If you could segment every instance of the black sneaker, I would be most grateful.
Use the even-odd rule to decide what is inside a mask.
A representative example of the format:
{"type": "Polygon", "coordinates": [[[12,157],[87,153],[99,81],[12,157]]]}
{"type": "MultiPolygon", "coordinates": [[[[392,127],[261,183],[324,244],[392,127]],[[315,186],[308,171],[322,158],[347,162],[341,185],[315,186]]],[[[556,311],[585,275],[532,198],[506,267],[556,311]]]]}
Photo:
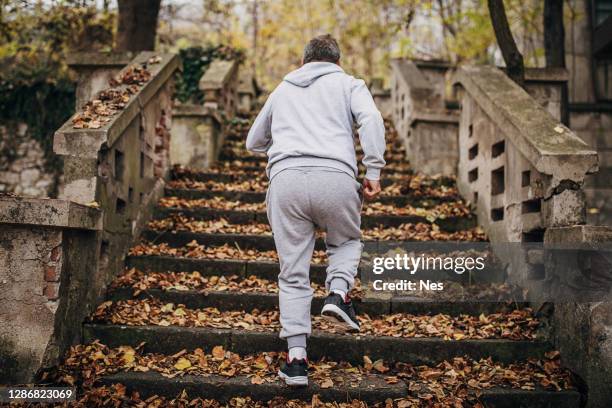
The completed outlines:
{"type": "Polygon", "coordinates": [[[307,386],[308,384],[307,369],[308,371],[308,363],[307,359],[300,359],[302,360],[293,359],[291,362],[287,361],[281,364],[281,368],[278,372],[279,377],[284,380],[287,385],[292,386],[307,386]]]}
{"type": "Polygon", "coordinates": [[[349,332],[358,332],[360,328],[352,301],[348,296],[344,300],[338,293],[330,293],[325,300],[321,313],[322,316],[336,324],[340,329],[349,332]]]}

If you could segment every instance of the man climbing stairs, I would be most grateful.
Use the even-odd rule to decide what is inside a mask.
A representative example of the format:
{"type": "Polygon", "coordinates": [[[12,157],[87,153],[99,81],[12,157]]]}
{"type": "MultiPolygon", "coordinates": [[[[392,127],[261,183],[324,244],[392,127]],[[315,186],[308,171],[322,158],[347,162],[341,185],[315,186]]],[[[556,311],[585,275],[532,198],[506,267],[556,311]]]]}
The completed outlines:
{"type": "MultiPolygon", "coordinates": [[[[83,325],[83,344],[73,348],[56,374],[57,380],[78,385],[83,406],[118,406],[129,400],[147,406],[165,406],[172,402],[184,406],[331,406],[430,406],[579,407],[581,398],[570,373],[560,366],[560,357],[548,341],[546,316],[537,316],[525,304],[416,302],[398,299],[360,302],[364,290],[358,285],[351,295],[356,302],[362,331],[357,334],[338,334],[317,315],[323,301],[326,257],[322,238],[318,237],[310,273],[315,296],[313,303],[313,336],[309,339],[310,387],[295,389],[284,386],[276,376],[285,345],[278,337],[279,323],[276,277],[279,267],[264,204],[267,183],[264,172],[265,157],[249,155],[243,146],[250,121],[236,117],[227,132],[220,162],[206,172],[177,168],[140,243],[130,250],[124,273],[111,284],[107,299],[83,325]]],[[[404,151],[391,124],[387,123],[387,151],[383,193],[377,201],[364,204],[362,228],[363,240],[430,241],[486,241],[467,204],[460,199],[452,179],[420,176],[404,162],[404,151]]]]}

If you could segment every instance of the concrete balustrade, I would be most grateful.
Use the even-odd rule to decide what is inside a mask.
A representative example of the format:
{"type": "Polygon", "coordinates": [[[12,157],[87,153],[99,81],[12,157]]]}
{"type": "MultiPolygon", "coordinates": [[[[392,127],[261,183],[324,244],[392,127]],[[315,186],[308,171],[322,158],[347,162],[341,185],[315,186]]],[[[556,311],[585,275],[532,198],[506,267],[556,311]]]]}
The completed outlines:
{"type": "Polygon", "coordinates": [[[234,117],[238,109],[238,61],[214,60],[200,79],[199,86],[204,94],[204,101],[202,105],[187,103],[175,106],[171,140],[170,157],[171,163],[199,169],[207,169],[217,158],[224,140],[224,131],[227,120],[234,117]]]}
{"type": "MultiPolygon", "coordinates": [[[[113,90],[120,91],[131,85],[132,92],[115,114],[88,128],[75,126],[80,110],[55,133],[54,152],[62,157],[64,162],[64,193],[60,199],[54,200],[1,197],[0,202],[0,260],[0,291],[9,296],[0,296],[0,324],[15,330],[5,330],[0,338],[0,376],[12,382],[29,382],[44,367],[56,364],[69,345],[80,341],[80,324],[100,301],[107,285],[122,269],[127,252],[149,219],[154,206],[161,195],[170,169],[169,153],[172,106],[173,77],[181,63],[176,55],[141,52],[118,75],[123,76],[135,66],[145,68],[151,75],[139,85],[127,84],[115,86],[113,90]]],[[[89,90],[100,87],[83,82],[80,86],[89,90]]],[[[90,74],[89,78],[98,82],[98,77],[90,74]]],[[[99,92],[91,98],[99,100],[99,92]]]]}
{"type": "MultiPolygon", "coordinates": [[[[457,71],[456,80],[460,88],[461,114],[459,132],[458,186],[461,194],[475,204],[479,222],[493,243],[514,242],[543,242],[541,249],[521,253],[505,262],[510,265],[508,281],[520,283],[529,298],[539,298],[543,293],[556,301],[552,309],[552,320],[555,327],[553,341],[564,357],[564,363],[580,376],[589,389],[589,397],[595,407],[609,400],[610,364],[612,360],[611,322],[612,311],[609,300],[612,278],[612,263],[609,257],[609,244],[612,240],[612,228],[586,225],[585,178],[598,170],[598,154],[569,129],[559,123],[560,104],[555,100],[560,94],[558,82],[533,84],[530,93],[536,93],[535,99],[513,82],[496,67],[463,67],[457,71]],[[585,288],[601,288],[602,295],[595,304],[582,299],[585,288]]],[[[534,307],[547,309],[547,305],[536,302],[534,307]]]]}
{"type": "Polygon", "coordinates": [[[462,88],[459,138],[458,186],[462,195],[476,205],[479,222],[485,229],[492,241],[508,242],[541,241],[545,230],[550,227],[560,227],[583,224],[586,216],[585,200],[582,188],[586,175],[597,171],[597,154],[570,130],[561,124],[533,98],[496,67],[463,67],[457,71],[456,82],[462,88]]]}
{"type": "Polygon", "coordinates": [[[437,174],[452,175],[456,173],[458,145],[457,144],[458,116],[457,112],[446,108],[444,89],[444,75],[440,75],[436,69],[430,76],[441,80],[434,85],[412,60],[396,59],[391,62],[392,70],[391,97],[393,106],[392,115],[394,123],[406,150],[407,158],[415,169],[426,174],[433,175],[437,174]]]}
{"type": "Polygon", "coordinates": [[[220,110],[225,113],[227,118],[231,118],[235,115],[238,103],[237,99],[238,73],[238,62],[235,60],[214,60],[199,81],[199,88],[204,94],[204,106],[220,110]]]}
{"type": "MultiPolygon", "coordinates": [[[[392,117],[406,148],[407,159],[421,172],[430,175],[456,175],[459,157],[458,138],[458,128],[459,116],[457,96],[454,88],[450,87],[456,68],[443,61],[430,61],[397,59],[392,61],[392,117]]],[[[567,79],[567,72],[563,69],[546,68],[542,69],[526,69],[526,91],[555,118],[559,121],[561,114],[561,90],[567,79]]]]}

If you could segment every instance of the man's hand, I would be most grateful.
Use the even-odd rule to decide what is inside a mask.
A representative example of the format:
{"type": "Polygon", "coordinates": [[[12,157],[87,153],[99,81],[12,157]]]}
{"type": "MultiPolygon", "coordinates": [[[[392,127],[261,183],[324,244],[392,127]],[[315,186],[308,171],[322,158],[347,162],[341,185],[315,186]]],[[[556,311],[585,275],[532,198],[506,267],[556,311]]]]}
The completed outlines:
{"type": "Polygon", "coordinates": [[[363,190],[364,198],[367,200],[372,200],[374,199],[380,194],[381,190],[381,186],[379,181],[370,180],[366,178],[364,178],[363,185],[363,190]]]}

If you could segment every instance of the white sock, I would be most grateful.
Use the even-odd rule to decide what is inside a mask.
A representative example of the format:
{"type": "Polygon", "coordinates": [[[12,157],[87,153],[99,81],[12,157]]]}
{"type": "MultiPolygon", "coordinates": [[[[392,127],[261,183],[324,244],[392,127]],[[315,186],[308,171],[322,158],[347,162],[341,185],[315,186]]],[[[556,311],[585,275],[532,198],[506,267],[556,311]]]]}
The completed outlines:
{"type": "Polygon", "coordinates": [[[332,292],[337,294],[340,295],[343,300],[347,299],[346,298],[347,293],[339,289],[333,289],[332,292]]]}
{"type": "Polygon", "coordinates": [[[290,363],[293,359],[301,360],[307,358],[307,355],[306,348],[300,347],[292,347],[291,349],[290,347],[288,354],[288,359],[290,363]]]}

